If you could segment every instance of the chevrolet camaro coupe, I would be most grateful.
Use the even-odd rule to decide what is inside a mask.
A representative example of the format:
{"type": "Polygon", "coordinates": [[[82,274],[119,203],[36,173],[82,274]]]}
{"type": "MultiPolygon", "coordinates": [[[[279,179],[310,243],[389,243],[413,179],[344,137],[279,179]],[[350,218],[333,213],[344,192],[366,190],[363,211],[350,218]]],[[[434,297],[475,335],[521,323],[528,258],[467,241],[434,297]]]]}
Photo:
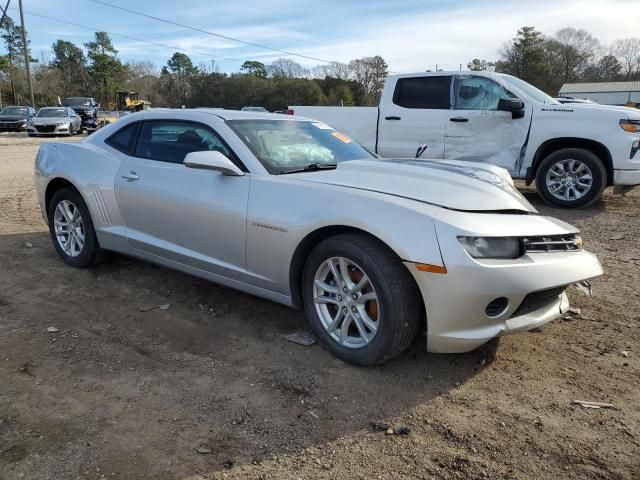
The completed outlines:
{"type": "Polygon", "coordinates": [[[248,292],[287,305],[303,308],[318,342],[339,358],[358,365],[376,365],[399,354],[413,342],[421,325],[426,325],[428,350],[435,352],[467,352],[500,335],[529,330],[557,318],[568,309],[567,288],[602,274],[598,258],[584,250],[579,232],[568,224],[542,215],[517,191],[505,169],[477,162],[379,158],[328,125],[308,119],[265,113],[199,109],[149,111],[123,118],[78,143],[43,143],[35,159],[35,183],[40,204],[56,251],[69,266],[85,268],[104,258],[104,251],[116,251],[248,292]]]}

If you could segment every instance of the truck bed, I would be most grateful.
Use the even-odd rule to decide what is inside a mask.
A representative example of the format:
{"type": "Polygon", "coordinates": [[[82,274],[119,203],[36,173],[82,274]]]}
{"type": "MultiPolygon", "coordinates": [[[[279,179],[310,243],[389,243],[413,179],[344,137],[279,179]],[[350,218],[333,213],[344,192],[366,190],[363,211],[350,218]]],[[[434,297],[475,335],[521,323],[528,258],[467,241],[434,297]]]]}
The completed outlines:
{"type": "Polygon", "coordinates": [[[315,106],[289,106],[296,116],[301,116],[320,121],[329,125],[346,134],[372,152],[375,152],[378,120],[378,107],[347,107],[315,106]]]}

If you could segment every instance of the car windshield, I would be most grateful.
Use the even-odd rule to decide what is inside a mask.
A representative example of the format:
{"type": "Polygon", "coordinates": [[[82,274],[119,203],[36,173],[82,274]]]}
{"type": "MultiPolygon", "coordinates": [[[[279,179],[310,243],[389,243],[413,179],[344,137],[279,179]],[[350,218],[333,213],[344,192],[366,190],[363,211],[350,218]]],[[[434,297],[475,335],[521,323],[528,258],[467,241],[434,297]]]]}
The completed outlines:
{"type": "Polygon", "coordinates": [[[64,108],[43,108],[38,111],[37,116],[38,117],[65,117],[68,111],[64,108]]]}
{"type": "Polygon", "coordinates": [[[226,122],[260,161],[271,174],[280,174],[288,171],[314,167],[318,169],[327,166],[334,166],[340,162],[358,159],[370,159],[375,158],[371,153],[345,135],[322,123],[306,121],[282,120],[230,120],[226,122]]]}
{"type": "Polygon", "coordinates": [[[542,103],[549,104],[553,104],[558,105],[560,103],[547,94],[528,83],[518,78],[508,75],[503,75],[502,77],[506,82],[511,84],[522,91],[528,96],[534,100],[542,103]]]}
{"type": "Polygon", "coordinates": [[[26,115],[27,113],[27,108],[21,107],[6,107],[0,111],[0,114],[5,115],[26,115]]]}
{"type": "Polygon", "coordinates": [[[86,98],[68,98],[63,101],[63,105],[68,106],[90,106],[90,99],[86,98]]]}

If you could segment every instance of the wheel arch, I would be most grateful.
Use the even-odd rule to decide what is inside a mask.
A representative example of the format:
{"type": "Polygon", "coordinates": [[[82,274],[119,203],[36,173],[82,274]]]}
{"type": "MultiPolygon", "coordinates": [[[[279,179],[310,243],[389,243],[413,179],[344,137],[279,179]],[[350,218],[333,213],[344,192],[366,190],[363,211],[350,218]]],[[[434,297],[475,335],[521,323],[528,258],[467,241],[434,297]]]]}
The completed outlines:
{"type": "MultiPolygon", "coordinates": [[[[51,199],[52,199],[56,192],[60,190],[65,188],[69,188],[73,190],[77,193],[84,198],[80,190],[77,186],[67,179],[63,177],[57,177],[50,180],[47,185],[45,189],[45,211],[48,212],[51,199]]],[[[87,203],[85,199],[85,204],[87,203]]]]}
{"type": "Polygon", "coordinates": [[[389,244],[379,237],[367,231],[357,227],[346,225],[328,225],[316,229],[306,235],[298,244],[294,252],[290,263],[289,276],[289,281],[292,303],[296,307],[302,307],[302,276],[306,260],[313,249],[323,241],[329,238],[346,233],[354,233],[367,235],[381,244],[398,257],[398,261],[402,262],[403,260],[389,244]]]}
{"type": "Polygon", "coordinates": [[[542,143],[538,148],[533,158],[532,166],[528,169],[526,177],[526,184],[529,185],[533,182],[536,176],[538,168],[544,158],[556,151],[566,148],[578,148],[587,150],[595,154],[604,164],[607,174],[607,186],[613,185],[613,163],[611,154],[608,148],[603,144],[597,141],[589,139],[576,137],[561,137],[548,140],[542,143]]]}

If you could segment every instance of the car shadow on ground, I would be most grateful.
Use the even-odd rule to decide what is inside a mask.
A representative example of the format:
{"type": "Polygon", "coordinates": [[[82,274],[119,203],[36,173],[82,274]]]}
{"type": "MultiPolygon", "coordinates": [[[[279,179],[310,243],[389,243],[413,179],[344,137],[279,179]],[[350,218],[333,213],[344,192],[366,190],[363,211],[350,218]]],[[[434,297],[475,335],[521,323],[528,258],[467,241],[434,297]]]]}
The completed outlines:
{"type": "Polygon", "coordinates": [[[168,471],[181,474],[222,469],[227,463],[244,464],[322,444],[359,430],[366,431],[372,422],[400,423],[407,410],[433,400],[473,377],[494,359],[497,340],[469,354],[449,355],[426,353],[423,334],[405,354],[380,367],[358,368],[339,361],[317,345],[304,347],[286,341],[282,335],[307,328],[302,312],[145,262],[113,255],[106,263],[80,271],[65,265],[54,251],[48,233],[40,233],[0,236],[0,320],[0,350],[8,360],[0,365],[0,373],[7,388],[4,401],[0,401],[0,417],[13,419],[0,429],[0,444],[36,428],[42,436],[16,442],[25,456],[16,462],[5,462],[5,468],[17,468],[32,455],[57,458],[60,478],[70,473],[82,474],[84,468],[95,467],[127,477],[152,475],[168,471]],[[196,453],[201,445],[209,453],[196,453]]]}

